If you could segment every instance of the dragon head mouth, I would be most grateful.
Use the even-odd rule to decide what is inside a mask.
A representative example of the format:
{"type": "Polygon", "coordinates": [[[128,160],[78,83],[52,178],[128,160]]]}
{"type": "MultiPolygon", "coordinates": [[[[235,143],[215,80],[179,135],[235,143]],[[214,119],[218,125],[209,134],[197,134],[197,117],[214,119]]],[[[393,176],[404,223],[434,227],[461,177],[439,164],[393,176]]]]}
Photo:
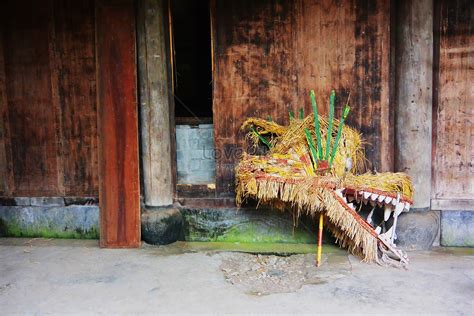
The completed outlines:
{"type": "Polygon", "coordinates": [[[357,217],[364,221],[365,227],[378,240],[378,253],[376,259],[379,264],[404,265],[408,264],[408,257],[403,251],[397,248],[396,244],[397,236],[396,231],[398,218],[401,213],[410,211],[412,200],[398,192],[396,194],[368,188],[360,189],[352,187],[346,187],[334,191],[337,196],[336,199],[350,212],[352,212],[352,216],[357,217]]]}

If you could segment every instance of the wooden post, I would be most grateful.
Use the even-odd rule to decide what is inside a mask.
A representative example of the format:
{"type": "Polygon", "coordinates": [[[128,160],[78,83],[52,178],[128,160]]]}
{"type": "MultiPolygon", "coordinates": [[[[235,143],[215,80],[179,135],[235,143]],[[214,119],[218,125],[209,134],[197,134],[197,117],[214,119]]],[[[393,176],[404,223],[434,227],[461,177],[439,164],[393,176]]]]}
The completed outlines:
{"type": "Polygon", "coordinates": [[[398,1],[396,28],[396,98],[397,102],[396,113],[396,139],[395,162],[397,170],[406,172],[412,177],[415,190],[415,198],[413,208],[426,210],[430,208],[431,188],[432,136],[432,78],[433,56],[433,0],[412,1],[408,0],[398,1]]]}
{"type": "Polygon", "coordinates": [[[133,0],[97,0],[96,5],[96,51],[98,98],[99,166],[100,240],[101,247],[119,248],[124,247],[139,247],[140,243],[139,165],[138,154],[138,123],[136,94],[135,15],[133,0]]]}
{"type": "Polygon", "coordinates": [[[172,145],[170,117],[170,96],[169,85],[168,62],[169,51],[166,44],[167,34],[165,25],[167,10],[166,0],[140,0],[138,4],[138,48],[140,99],[141,125],[141,142],[143,174],[145,205],[155,207],[164,207],[172,205],[174,192],[172,169],[172,155],[171,151],[172,145]]]}

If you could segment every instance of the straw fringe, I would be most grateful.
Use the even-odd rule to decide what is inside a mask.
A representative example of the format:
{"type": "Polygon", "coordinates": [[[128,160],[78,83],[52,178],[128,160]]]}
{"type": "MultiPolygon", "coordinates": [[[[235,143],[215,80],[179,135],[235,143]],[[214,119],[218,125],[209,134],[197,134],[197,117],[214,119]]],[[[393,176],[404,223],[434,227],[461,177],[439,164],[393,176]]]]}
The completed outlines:
{"type": "Polygon", "coordinates": [[[280,209],[284,209],[288,207],[294,210],[297,217],[305,214],[315,217],[317,213],[322,212],[325,214],[329,222],[328,228],[335,237],[338,243],[341,247],[348,248],[351,253],[362,257],[364,261],[371,262],[375,262],[377,255],[377,237],[371,234],[370,229],[364,226],[362,220],[358,220],[358,214],[352,214],[338,201],[338,197],[331,188],[321,186],[315,182],[316,178],[312,179],[314,181],[301,181],[297,183],[279,182],[272,179],[253,179],[244,183],[238,180],[237,191],[237,200],[239,205],[247,198],[254,198],[263,203],[271,205],[280,209]],[[277,201],[284,203],[277,205],[277,201]]]}

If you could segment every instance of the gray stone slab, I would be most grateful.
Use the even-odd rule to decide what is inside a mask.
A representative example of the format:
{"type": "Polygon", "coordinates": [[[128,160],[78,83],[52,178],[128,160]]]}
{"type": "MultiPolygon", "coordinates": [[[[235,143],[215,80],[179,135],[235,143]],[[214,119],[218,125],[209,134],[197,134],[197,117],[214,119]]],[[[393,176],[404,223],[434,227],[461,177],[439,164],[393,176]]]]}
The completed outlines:
{"type": "Polygon", "coordinates": [[[402,213],[398,219],[397,230],[397,237],[396,244],[400,247],[410,250],[422,250],[429,249],[435,241],[439,228],[439,216],[437,212],[411,212],[407,213],[402,213]]]}
{"type": "Polygon", "coordinates": [[[31,201],[29,197],[15,197],[14,199],[15,203],[14,204],[18,206],[29,206],[31,205],[31,201]]]}
{"type": "Polygon", "coordinates": [[[29,205],[34,206],[65,206],[64,198],[62,197],[31,197],[30,200],[31,204],[29,205]]]}
{"type": "Polygon", "coordinates": [[[474,247],[474,211],[441,211],[441,246],[447,246],[474,247]]]}

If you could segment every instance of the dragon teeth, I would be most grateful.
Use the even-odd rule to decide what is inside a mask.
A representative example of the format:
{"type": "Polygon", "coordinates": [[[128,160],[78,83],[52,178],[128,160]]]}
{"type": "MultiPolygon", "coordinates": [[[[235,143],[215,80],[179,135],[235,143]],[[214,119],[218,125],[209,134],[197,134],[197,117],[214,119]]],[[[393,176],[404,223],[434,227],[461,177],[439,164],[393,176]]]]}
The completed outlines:
{"type": "Polygon", "coordinates": [[[369,198],[371,195],[371,193],[369,192],[363,192],[364,199],[367,199],[365,200],[369,199],[369,198]]]}
{"type": "Polygon", "coordinates": [[[372,218],[372,217],[374,210],[372,210],[368,215],[366,222],[369,224],[372,224],[373,223],[372,218]]]}
{"type": "Polygon", "coordinates": [[[380,234],[381,230],[381,228],[382,227],[378,226],[375,228],[375,232],[378,234],[380,234]]]}
{"type": "Polygon", "coordinates": [[[393,198],[391,197],[386,197],[384,202],[387,204],[391,203],[391,202],[393,198]]]}
{"type": "Polygon", "coordinates": [[[373,201],[377,200],[377,199],[379,195],[374,193],[371,195],[371,200],[373,201]]]}
{"type": "Polygon", "coordinates": [[[391,202],[392,205],[395,206],[399,203],[397,201],[394,197],[391,202]]]}
{"type": "Polygon", "coordinates": [[[410,203],[405,202],[404,205],[404,211],[408,212],[410,209],[410,205],[411,207],[410,203]]]}
{"type": "Polygon", "coordinates": [[[380,203],[384,201],[386,197],[382,195],[379,195],[378,199],[378,203],[379,201],[380,203]]]}
{"type": "Polygon", "coordinates": [[[391,206],[389,205],[385,205],[384,212],[384,221],[387,221],[390,217],[391,214],[393,210],[391,206]]]}
{"type": "Polygon", "coordinates": [[[395,215],[398,216],[400,215],[403,210],[405,206],[405,204],[403,203],[398,203],[395,207],[395,215]]]}

